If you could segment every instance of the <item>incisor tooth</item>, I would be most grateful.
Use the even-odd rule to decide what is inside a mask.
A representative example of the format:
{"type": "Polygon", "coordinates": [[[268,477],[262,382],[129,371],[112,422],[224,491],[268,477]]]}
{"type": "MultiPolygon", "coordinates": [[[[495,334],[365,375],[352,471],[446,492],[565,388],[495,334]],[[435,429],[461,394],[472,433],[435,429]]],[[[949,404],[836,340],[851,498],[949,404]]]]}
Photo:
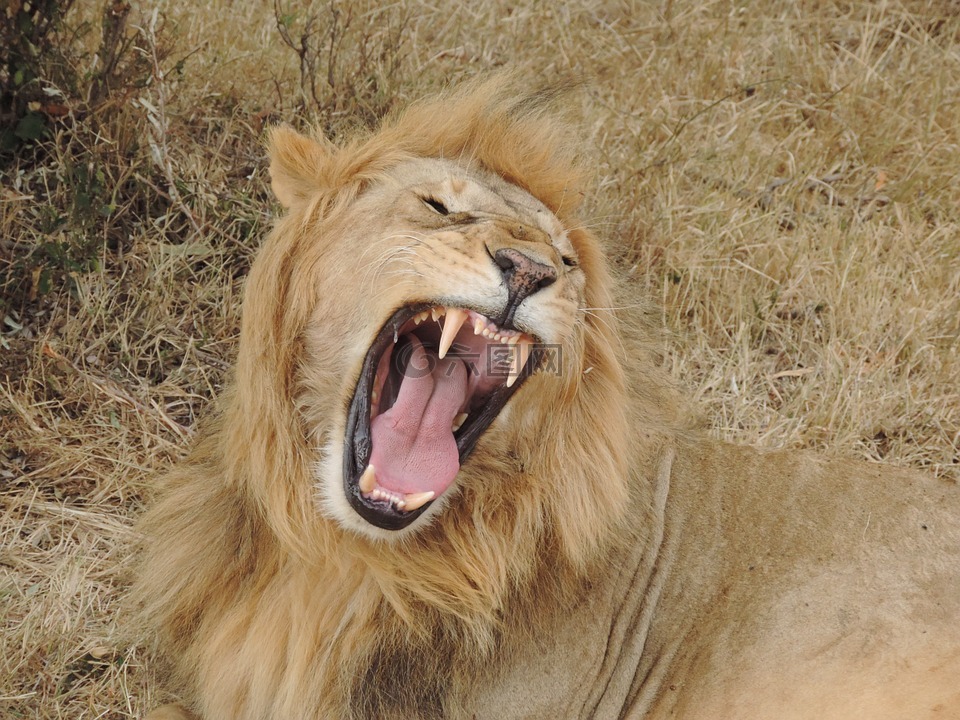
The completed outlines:
{"type": "Polygon", "coordinates": [[[458,431],[468,417],[468,413],[460,413],[454,418],[452,426],[452,431],[454,432],[458,431]]]}
{"type": "Polygon", "coordinates": [[[431,316],[434,321],[438,321],[439,318],[443,316],[443,307],[433,307],[430,311],[431,316]]]}
{"type": "Polygon", "coordinates": [[[376,487],[376,478],[374,466],[369,464],[360,478],[358,482],[361,492],[365,494],[372,494],[376,487]]]}
{"type": "Polygon", "coordinates": [[[532,349],[532,341],[525,339],[520,339],[516,345],[516,352],[519,353],[516,365],[516,372],[511,372],[508,377],[506,384],[507,387],[512,387],[523,370],[530,356],[532,349]]]}
{"type": "Polygon", "coordinates": [[[435,491],[428,491],[426,492],[407,494],[404,498],[404,510],[411,512],[418,509],[435,497],[435,491]]]}
{"type": "Polygon", "coordinates": [[[448,351],[461,327],[467,318],[467,313],[461,309],[453,308],[448,308],[439,344],[439,358],[443,359],[448,351]]]}
{"type": "Polygon", "coordinates": [[[473,330],[475,335],[479,335],[483,330],[485,326],[485,321],[481,318],[477,318],[475,321],[473,330]]]}

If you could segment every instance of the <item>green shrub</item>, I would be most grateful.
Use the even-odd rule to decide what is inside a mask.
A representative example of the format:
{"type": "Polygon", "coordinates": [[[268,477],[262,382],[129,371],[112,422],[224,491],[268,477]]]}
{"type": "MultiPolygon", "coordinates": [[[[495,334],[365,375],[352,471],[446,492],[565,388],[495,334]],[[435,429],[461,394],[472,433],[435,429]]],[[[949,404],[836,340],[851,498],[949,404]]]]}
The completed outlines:
{"type": "Polygon", "coordinates": [[[49,83],[55,88],[73,80],[69,59],[70,45],[64,43],[63,31],[64,19],[73,4],[73,0],[8,0],[0,20],[0,116],[3,120],[0,130],[0,152],[7,153],[23,142],[38,141],[46,135],[48,123],[44,110],[53,106],[49,83]]]}
{"type": "Polygon", "coordinates": [[[0,17],[0,181],[17,199],[16,211],[2,218],[7,252],[0,262],[0,308],[24,305],[63,285],[72,286],[78,274],[98,270],[104,253],[116,251],[128,236],[127,220],[117,220],[117,208],[140,201],[144,182],[153,172],[140,151],[142,112],[133,107],[142,89],[152,82],[156,63],[166,60],[167,52],[158,46],[155,32],[146,44],[141,30],[128,28],[129,3],[107,0],[98,15],[99,25],[83,18],[73,0],[7,0],[0,17]]]}

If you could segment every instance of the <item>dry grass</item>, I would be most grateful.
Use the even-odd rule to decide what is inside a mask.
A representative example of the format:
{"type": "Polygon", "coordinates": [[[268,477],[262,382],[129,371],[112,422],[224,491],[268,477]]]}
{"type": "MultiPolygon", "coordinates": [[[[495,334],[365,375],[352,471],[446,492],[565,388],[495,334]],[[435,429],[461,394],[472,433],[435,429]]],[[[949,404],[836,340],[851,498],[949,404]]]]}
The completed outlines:
{"type": "MultiPolygon", "coordinates": [[[[127,28],[149,83],[114,94],[110,103],[92,109],[77,98],[46,144],[3,158],[0,206],[0,269],[5,275],[0,361],[0,589],[3,631],[0,659],[0,716],[14,718],[132,718],[162,698],[116,619],[144,477],[181,454],[198,415],[216,394],[233,357],[243,276],[272,213],[260,143],[265,122],[319,123],[334,137],[448,81],[503,64],[519,65],[535,79],[574,73],[588,78],[580,107],[586,152],[599,159],[595,192],[587,204],[618,265],[636,281],[630,293],[649,292],[663,301],[673,373],[700,401],[716,435],[771,446],[810,447],[922,467],[956,483],[960,474],[960,3],[943,1],[722,1],[541,3],[429,4],[403,0],[384,9],[367,0],[318,2],[293,14],[280,2],[284,30],[299,53],[283,42],[273,8],[262,2],[236,0],[227,12],[177,0],[134,7],[127,28]]],[[[93,56],[79,54],[76,63],[92,68],[93,56]]]]}

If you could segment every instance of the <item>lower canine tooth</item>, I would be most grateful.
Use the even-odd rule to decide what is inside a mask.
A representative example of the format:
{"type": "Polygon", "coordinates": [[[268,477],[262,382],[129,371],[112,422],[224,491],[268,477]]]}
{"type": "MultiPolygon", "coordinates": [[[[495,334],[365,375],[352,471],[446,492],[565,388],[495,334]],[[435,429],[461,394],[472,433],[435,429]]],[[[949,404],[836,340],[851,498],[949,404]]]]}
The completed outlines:
{"type": "Polygon", "coordinates": [[[368,465],[358,482],[361,492],[365,494],[373,493],[376,487],[376,478],[374,466],[372,464],[368,465]]]}
{"type": "Polygon", "coordinates": [[[452,427],[452,431],[455,432],[459,430],[468,417],[468,413],[461,413],[456,416],[453,421],[452,427]]]}
{"type": "Polygon", "coordinates": [[[404,499],[404,508],[408,513],[418,509],[434,498],[436,495],[434,491],[428,491],[426,492],[407,494],[404,499]]]}

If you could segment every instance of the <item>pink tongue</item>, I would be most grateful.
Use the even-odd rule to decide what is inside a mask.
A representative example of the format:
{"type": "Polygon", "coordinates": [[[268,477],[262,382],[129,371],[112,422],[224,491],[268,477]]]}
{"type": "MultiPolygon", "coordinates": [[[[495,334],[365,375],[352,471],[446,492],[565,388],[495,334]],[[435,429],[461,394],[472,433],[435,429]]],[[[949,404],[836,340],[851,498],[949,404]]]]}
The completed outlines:
{"type": "Polygon", "coordinates": [[[459,454],[452,430],[453,421],[466,401],[467,373],[462,361],[449,358],[440,360],[434,352],[428,353],[417,338],[411,334],[410,359],[404,373],[396,403],[385,412],[375,417],[371,424],[372,446],[370,462],[375,468],[378,484],[386,489],[401,493],[435,492],[438,497],[451,484],[459,469],[459,454]]]}

